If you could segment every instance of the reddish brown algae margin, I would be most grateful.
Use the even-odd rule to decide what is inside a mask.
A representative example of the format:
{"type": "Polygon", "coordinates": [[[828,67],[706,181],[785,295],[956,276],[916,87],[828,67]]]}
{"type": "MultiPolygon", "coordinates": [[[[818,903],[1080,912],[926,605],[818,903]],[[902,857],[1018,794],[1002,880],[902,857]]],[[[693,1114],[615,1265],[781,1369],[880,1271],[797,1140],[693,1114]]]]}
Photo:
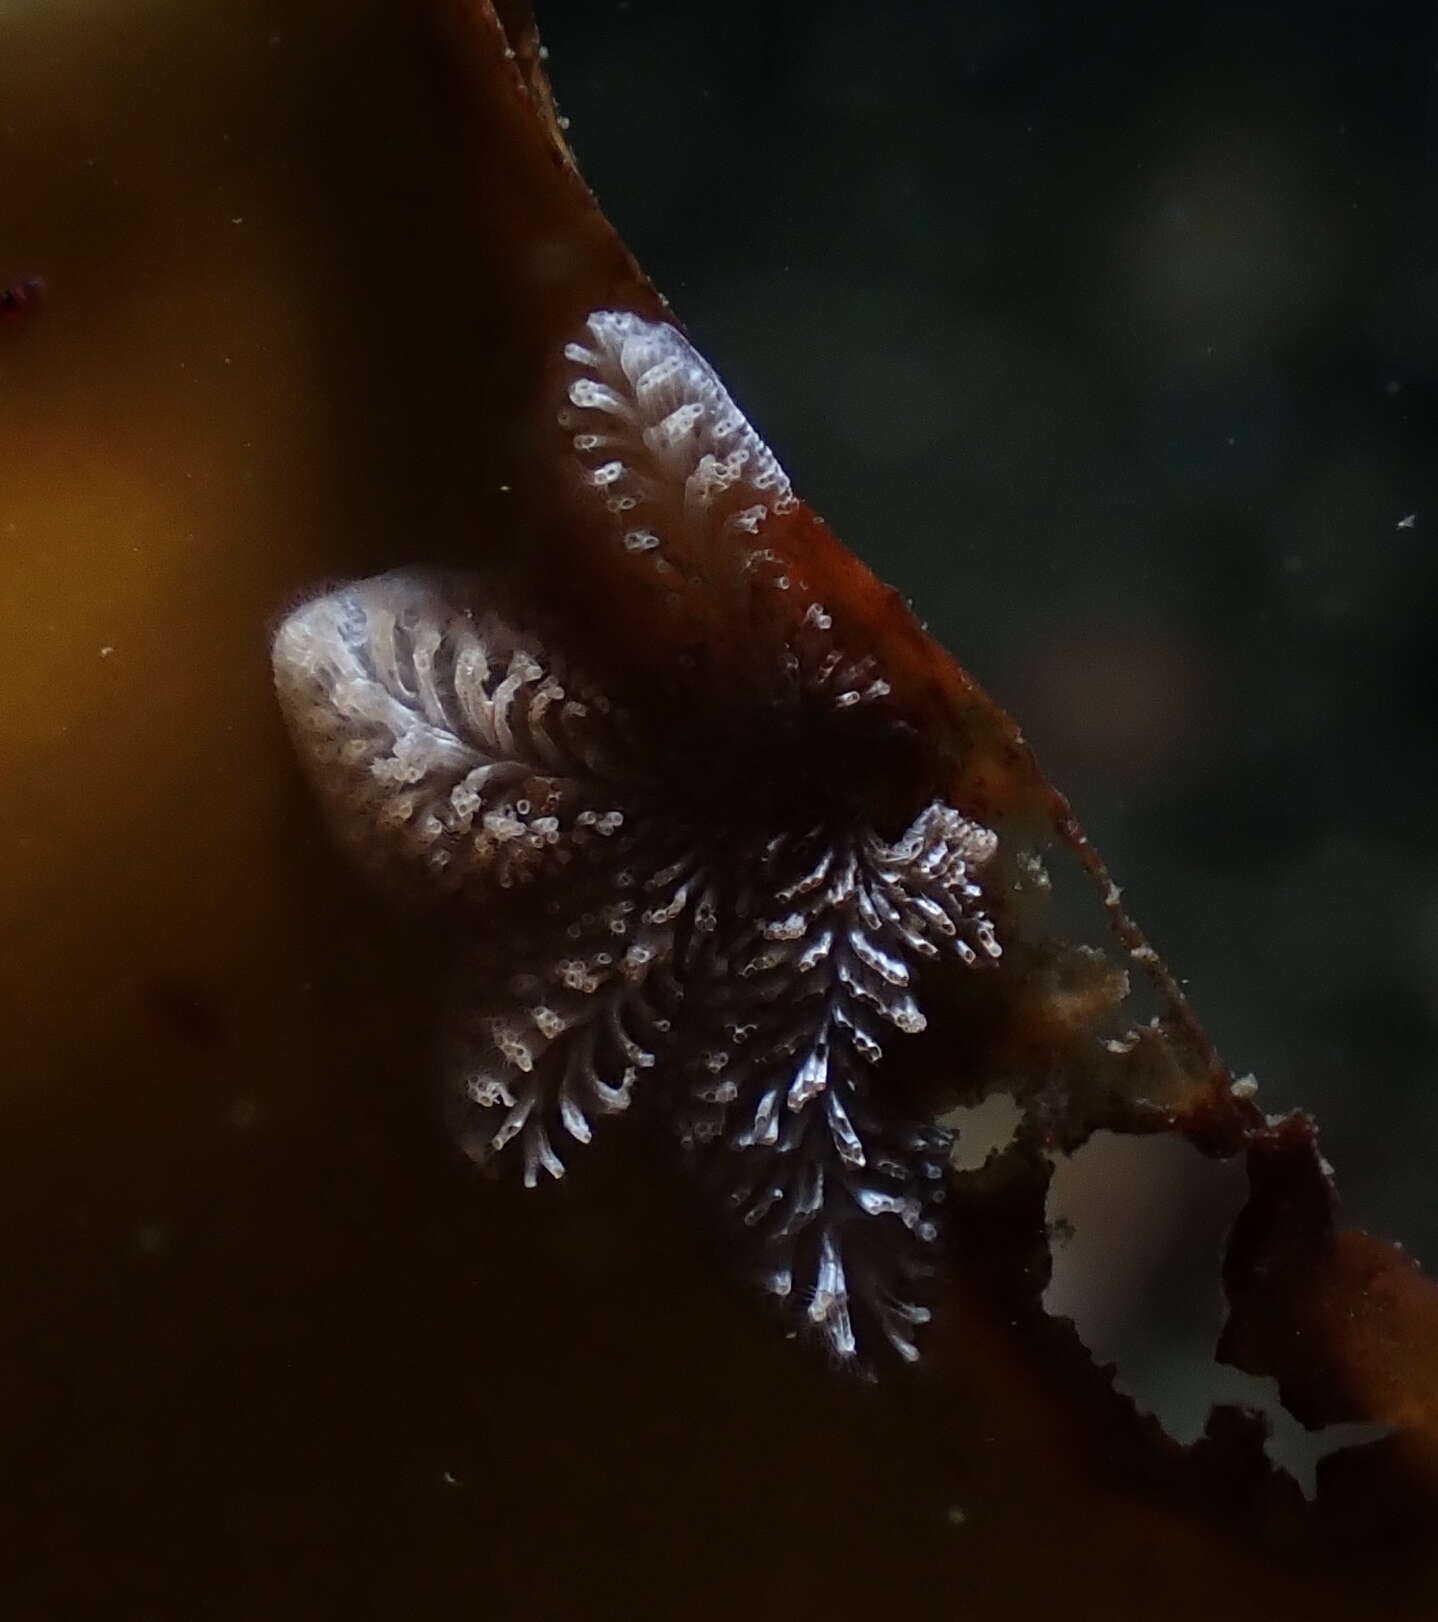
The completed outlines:
{"type": "MultiPolygon", "coordinates": [[[[786,484],[754,485],[765,447],[700,493],[719,515],[685,538],[676,503],[631,456],[610,456],[609,430],[635,428],[635,390],[673,357],[712,378],[585,191],[556,119],[532,25],[521,7],[437,7],[456,55],[501,56],[505,113],[536,194],[524,205],[528,300],[511,337],[532,381],[516,403],[515,535],[489,556],[483,584],[416,578],[349,608],[394,622],[431,597],[505,657],[476,689],[489,733],[510,728],[501,688],[525,658],[546,713],[577,703],[565,740],[525,711],[530,743],[555,753],[552,800],[526,806],[511,832],[561,846],[572,836],[584,872],[601,823],[687,829],[714,780],[718,798],[781,783],[774,806],[730,846],[644,845],[615,868],[642,896],[631,922],[610,920],[619,943],[676,970],[672,988],[612,998],[618,1071],[594,1062],[553,1106],[572,1140],[586,1142],[596,1113],[615,1108],[676,1023],[684,976],[767,975],[775,968],[756,942],[783,938],[784,918],[755,897],[756,872],[791,901],[805,882],[798,854],[825,806],[841,802],[845,838],[874,840],[874,872],[927,860],[926,807],[951,813],[944,898],[973,894],[948,914],[946,932],[983,960],[983,975],[935,976],[920,962],[885,965],[879,925],[854,947],[859,1000],[904,1027],[878,986],[922,981],[933,1007],[924,1038],[880,1073],[882,1089],[918,1121],[1002,1088],[1027,1111],[1013,1149],[960,1192],[938,1349],[946,1367],[963,1355],[968,1313],[1013,1313],[1013,1358],[1033,1370],[1083,1356],[1037,1306],[1046,1268],[1042,1210],[1052,1153],[1073,1151],[1097,1131],[1180,1131],[1210,1156],[1246,1155],[1252,1194],[1228,1255],[1226,1356],[1252,1372],[1272,1375],[1306,1424],[1360,1419],[1399,1428],[1391,1439],[1328,1472],[1352,1485],[1331,1495],[1359,1530],[1372,1519],[1351,1506],[1428,1503],[1438,1480],[1438,1294],[1399,1250],[1336,1228],[1336,1202],[1308,1120],[1270,1120],[1227,1072],[1170,973],[1132,919],[1063,797],[1045,780],[1016,726],[786,484]],[[1064,870],[1083,876],[1109,939],[1059,940],[1045,930],[1045,901],[1064,870]],[[747,512],[747,565],[722,588],[710,541],[747,512]],[[616,789],[608,798],[565,794],[586,771],[616,789]],[[641,931],[687,916],[689,934],[657,944],[641,931]],[[774,699],[786,655],[799,672],[795,697],[774,699]],[[837,673],[829,715],[813,719],[814,699],[837,673]],[[765,725],[779,712],[803,718],[767,740],[765,725]],[[642,366],[623,359],[624,343],[650,346],[642,366]],[[638,522],[668,503],[671,526],[638,522]],[[727,860],[749,875],[712,879],[727,860]]],[[[473,1041],[494,1051],[469,1063],[466,1099],[486,1116],[469,1135],[480,1159],[522,1141],[531,1174],[558,1166],[553,1130],[511,1082],[542,1062],[508,1015],[487,1007],[473,1041]]],[[[774,1294],[795,1293],[841,1357],[854,1351],[848,1316],[835,1314],[834,1266],[821,1243],[800,1291],[789,1267],[769,1266],[774,1294]]],[[[712,1105],[743,1104],[746,1151],[773,1129],[773,1110],[690,1032],[683,1065],[710,1064],[712,1105]]],[[[639,425],[648,437],[668,423],[685,487],[729,442],[703,436],[732,405],[721,391],[697,448],[680,444],[695,397],[682,392],[639,425]]],[[[584,1024],[536,991],[551,968],[529,966],[518,996],[547,1042],[584,1024]]],[[[769,1195],[749,1182],[735,1199],[750,1227],[821,1197],[797,1185],[769,1195]]],[[[1206,1456],[1256,1461],[1259,1432],[1244,1421],[1214,1434],[1206,1456]]],[[[775,1035],[771,1055],[834,1054],[834,1029],[775,1035]]],[[[921,1204],[899,1216],[902,1187],[850,1189],[914,1231],[929,1224],[921,1204]]],[[[748,1003],[693,997],[732,1032],[755,1025],[748,1003]]],[[[549,913],[581,941],[605,905],[599,881],[582,917],[549,913]]],[[[875,1158],[845,1159],[844,1124],[828,1119],[830,1170],[875,1158]]],[[[491,841],[474,876],[481,889],[497,871],[491,841]]],[[[826,925],[809,917],[794,925],[802,948],[826,925]]],[[[312,679],[316,660],[308,642],[290,656],[312,679]]],[[[881,1279],[877,1298],[919,1312],[881,1279]]],[[[735,1133],[686,1121],[689,1138],[735,1133]]],[[[888,1322],[889,1340],[910,1356],[913,1342],[888,1322]]],[[[1158,1455],[1177,1451],[1140,1425],[1158,1455]]],[[[291,701],[334,709],[330,694],[291,701]]],[[[453,686],[434,699],[440,722],[453,686]]]]}

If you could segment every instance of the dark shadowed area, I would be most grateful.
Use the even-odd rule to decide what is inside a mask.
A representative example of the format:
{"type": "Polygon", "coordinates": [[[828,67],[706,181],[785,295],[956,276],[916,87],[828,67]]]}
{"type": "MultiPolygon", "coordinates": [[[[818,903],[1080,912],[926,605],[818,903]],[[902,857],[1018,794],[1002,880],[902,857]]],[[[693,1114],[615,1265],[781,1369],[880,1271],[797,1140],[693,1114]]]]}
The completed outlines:
{"type": "MultiPolygon", "coordinates": [[[[0,1604],[19,1619],[876,1617],[1428,1616],[1434,1598],[1414,1528],[1375,1514],[1326,1552],[1305,1511],[1213,1470],[1212,1492],[1175,1479],[1008,1334],[983,1282],[986,1208],[977,1198],[965,1272],[916,1375],[860,1389],[787,1341],[712,1255],[650,1122],[602,1136],[578,1175],[540,1195],[478,1177],[446,1140],[429,1082],[436,960],[422,923],[386,917],[333,858],[289,758],[268,687],[267,628],[316,582],[422,560],[529,560],[538,543],[510,514],[540,383],[526,342],[546,310],[594,292],[596,244],[487,102],[459,0],[217,0],[206,6],[25,0],[0,9],[0,285],[45,290],[0,323],[0,620],[12,661],[0,729],[5,1061],[0,1067],[0,1604]]],[[[1266,1108],[1313,1108],[1354,1221],[1438,1260],[1432,1183],[1438,911],[1433,825],[1432,456],[1438,412],[1438,25],[1429,6],[846,5],[703,8],[555,0],[539,13],[574,151],[605,209],[814,504],[1021,721],[1236,1069],[1256,1072],[1266,1108]]],[[[1166,1294],[1162,1167],[1130,1178],[1145,1207],[1075,1193],[1073,1218],[1144,1238],[1069,1300],[1108,1358],[1130,1320],[1134,1387],[1196,1434],[1189,1364],[1149,1321],[1166,1294]]]]}

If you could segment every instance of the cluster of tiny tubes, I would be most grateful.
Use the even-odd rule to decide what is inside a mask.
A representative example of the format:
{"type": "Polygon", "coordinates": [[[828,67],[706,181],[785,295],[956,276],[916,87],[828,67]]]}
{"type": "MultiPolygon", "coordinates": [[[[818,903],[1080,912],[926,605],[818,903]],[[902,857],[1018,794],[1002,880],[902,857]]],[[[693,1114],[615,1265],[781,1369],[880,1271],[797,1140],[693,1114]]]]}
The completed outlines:
{"type": "MultiPolygon", "coordinates": [[[[950,1143],[944,1130],[896,1114],[875,1082],[888,1040],[923,1029],[918,972],[923,963],[983,964],[1001,954],[978,879],[995,848],[995,835],[940,801],[927,806],[894,842],[837,815],[735,836],[717,808],[712,831],[665,809],[663,764],[642,759],[631,728],[591,682],[525,628],[476,606],[480,589],[472,578],[406,569],[340,588],[295,610],[273,644],[278,692],[296,745],[345,847],[379,879],[417,894],[457,898],[480,936],[496,890],[542,895],[532,936],[507,941],[508,963],[458,1002],[443,1042],[462,1144],[484,1162],[517,1143],[527,1184],[564,1174],[561,1145],[590,1142],[597,1119],[625,1110],[641,1080],[672,1119],[687,1162],[720,1208],[744,1266],[841,1360],[864,1362],[882,1345],[911,1360],[950,1143]]],[[[833,616],[817,601],[781,618],[766,606],[807,589],[764,539],[765,527],[796,505],[786,475],[707,365],[672,326],[602,310],[564,354],[571,370],[561,416],[583,480],[641,588],[689,596],[715,625],[745,632],[775,689],[842,712],[889,698],[871,658],[851,658],[833,641],[833,616]]]]}

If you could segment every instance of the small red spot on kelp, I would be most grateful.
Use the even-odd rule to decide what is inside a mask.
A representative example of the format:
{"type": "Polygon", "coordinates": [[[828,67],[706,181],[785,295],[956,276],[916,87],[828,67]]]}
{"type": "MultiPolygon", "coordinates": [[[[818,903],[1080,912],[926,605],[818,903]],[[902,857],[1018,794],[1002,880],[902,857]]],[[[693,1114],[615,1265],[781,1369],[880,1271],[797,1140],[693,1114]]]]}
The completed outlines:
{"type": "Polygon", "coordinates": [[[37,313],[45,298],[47,291],[45,282],[39,276],[32,276],[0,289],[0,324],[8,325],[30,319],[37,313]]]}

